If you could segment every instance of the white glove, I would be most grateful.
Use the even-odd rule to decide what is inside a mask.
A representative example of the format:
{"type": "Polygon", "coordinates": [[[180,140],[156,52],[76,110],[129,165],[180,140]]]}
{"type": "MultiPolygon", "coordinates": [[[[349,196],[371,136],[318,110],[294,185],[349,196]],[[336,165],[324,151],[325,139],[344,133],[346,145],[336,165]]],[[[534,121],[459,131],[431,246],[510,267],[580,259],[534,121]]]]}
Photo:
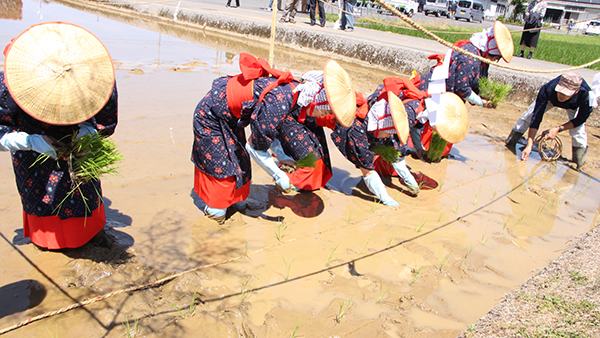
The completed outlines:
{"type": "Polygon", "coordinates": [[[471,94],[465,99],[474,105],[481,106],[483,106],[483,102],[480,96],[478,95],[473,91],[472,90],[471,94]]]}
{"type": "Polygon", "coordinates": [[[29,141],[29,134],[22,132],[18,132],[14,131],[5,133],[0,136],[0,150],[7,151],[27,150],[31,150],[31,145],[29,141]]]}
{"type": "Polygon", "coordinates": [[[42,135],[35,134],[33,135],[29,135],[29,139],[31,146],[31,150],[35,151],[41,154],[44,154],[52,158],[56,159],[57,155],[55,149],[49,144],[46,141],[42,136],[42,135]]]}
{"type": "Polygon", "coordinates": [[[399,205],[394,199],[389,196],[385,187],[380,177],[376,172],[372,172],[371,174],[363,178],[366,185],[369,190],[379,198],[382,202],[384,204],[391,207],[399,207],[399,205]]]}
{"type": "Polygon", "coordinates": [[[406,165],[404,157],[398,162],[392,164],[395,170],[398,174],[404,181],[409,190],[413,195],[417,195],[419,193],[420,189],[418,184],[406,165]]]}
{"type": "Polygon", "coordinates": [[[293,161],[295,162],[293,158],[289,157],[284,151],[279,140],[280,139],[275,139],[272,143],[270,147],[271,151],[280,162],[286,160],[293,161]]]}
{"type": "Polygon", "coordinates": [[[259,151],[254,148],[248,143],[246,145],[246,149],[254,161],[274,179],[276,185],[286,192],[293,190],[297,191],[299,190],[297,187],[293,186],[289,178],[277,165],[270,154],[266,151],[259,151]]]}
{"type": "Polygon", "coordinates": [[[77,125],[81,128],[80,129],[77,135],[77,138],[79,138],[86,134],[93,134],[97,133],[97,131],[91,122],[87,121],[82,122],[77,125]]]}
{"type": "Polygon", "coordinates": [[[18,132],[15,131],[3,134],[0,138],[0,150],[7,151],[32,150],[42,154],[45,154],[53,158],[56,158],[56,153],[54,148],[46,142],[42,136],[37,134],[31,135],[24,132],[18,132]]]}

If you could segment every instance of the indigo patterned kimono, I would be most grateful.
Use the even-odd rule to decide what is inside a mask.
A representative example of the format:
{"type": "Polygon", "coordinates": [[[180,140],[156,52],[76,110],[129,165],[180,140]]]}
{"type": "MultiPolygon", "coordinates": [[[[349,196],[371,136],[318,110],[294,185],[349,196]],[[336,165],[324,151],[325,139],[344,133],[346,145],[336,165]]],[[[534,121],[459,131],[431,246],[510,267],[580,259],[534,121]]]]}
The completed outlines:
{"type": "Polygon", "coordinates": [[[244,127],[250,124],[252,143],[255,149],[263,151],[268,150],[272,142],[278,135],[278,129],[283,123],[288,113],[294,109],[295,101],[291,84],[282,84],[274,88],[264,96],[263,102],[257,102],[264,89],[277,79],[273,77],[262,77],[254,80],[253,90],[254,100],[243,102],[242,107],[241,118],[236,117],[229,109],[227,101],[226,88],[229,77],[220,77],[214,81],[211,89],[195,108],[193,125],[194,131],[194,141],[191,159],[197,168],[204,173],[210,176],[221,179],[234,176],[237,190],[251,181],[251,165],[250,158],[245,149],[246,139],[244,127]]]}
{"type": "MultiPolygon", "coordinates": [[[[88,216],[102,204],[102,189],[99,181],[90,181],[76,190],[72,190],[67,162],[63,160],[55,160],[50,158],[43,162],[34,163],[41,154],[34,151],[14,151],[12,155],[13,164],[17,187],[21,198],[24,211],[30,215],[41,217],[58,215],[62,219],[88,216]]],[[[79,131],[78,125],[56,126],[37,120],[26,113],[15,103],[4,83],[4,74],[0,71],[0,133],[19,131],[31,134],[47,135],[59,140],[79,131]]],[[[88,121],[103,135],[108,136],[114,133],[117,123],[117,92],[116,84],[112,94],[106,105],[93,117],[88,121]]]]}

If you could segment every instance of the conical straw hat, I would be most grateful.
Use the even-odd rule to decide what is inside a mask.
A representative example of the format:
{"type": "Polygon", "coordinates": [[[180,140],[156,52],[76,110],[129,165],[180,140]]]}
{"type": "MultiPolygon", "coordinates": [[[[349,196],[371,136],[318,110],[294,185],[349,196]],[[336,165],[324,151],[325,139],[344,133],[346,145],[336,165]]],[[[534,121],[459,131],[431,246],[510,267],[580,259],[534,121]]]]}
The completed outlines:
{"type": "Polygon", "coordinates": [[[11,95],[19,106],[34,118],[55,125],[71,125],[87,120],[102,109],[112,94],[115,78],[111,57],[103,44],[90,32],[78,26],[62,22],[50,22],[31,26],[17,37],[10,46],[6,55],[4,67],[6,85],[11,95]]]}
{"type": "Polygon", "coordinates": [[[446,92],[441,94],[440,104],[437,111],[437,116],[435,128],[439,135],[445,140],[450,143],[457,143],[463,140],[467,135],[469,128],[469,118],[467,110],[463,101],[460,97],[453,93],[449,92],[446,92]]]}
{"type": "Polygon", "coordinates": [[[501,55],[505,62],[509,63],[512,59],[514,51],[514,47],[513,40],[511,34],[509,30],[503,23],[499,21],[495,21],[493,28],[494,32],[494,37],[499,50],[501,55]]]}
{"type": "Polygon", "coordinates": [[[404,105],[400,99],[392,92],[388,90],[388,103],[390,107],[392,118],[397,135],[402,143],[402,144],[406,144],[408,139],[409,134],[409,130],[408,117],[404,105]]]}
{"type": "Polygon", "coordinates": [[[350,127],[353,123],[357,107],[356,106],[356,98],[349,75],[347,73],[338,63],[333,60],[328,60],[324,67],[323,80],[324,78],[324,85],[329,105],[339,123],[345,127],[350,127]]]}

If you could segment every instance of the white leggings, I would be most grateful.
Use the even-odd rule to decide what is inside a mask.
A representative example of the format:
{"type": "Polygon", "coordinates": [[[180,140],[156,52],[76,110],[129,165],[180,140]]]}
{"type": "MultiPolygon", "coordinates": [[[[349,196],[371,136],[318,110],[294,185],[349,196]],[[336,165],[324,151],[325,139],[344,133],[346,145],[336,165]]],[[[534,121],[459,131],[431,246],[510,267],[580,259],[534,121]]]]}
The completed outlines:
{"type": "MultiPolygon", "coordinates": [[[[515,125],[513,129],[516,132],[520,133],[525,134],[529,128],[532,119],[533,111],[535,107],[536,102],[534,101],[518,120],[515,125]]],[[[582,147],[587,147],[587,134],[585,130],[585,123],[575,128],[569,130],[572,140],[572,146],[581,148],[582,147]]],[[[572,120],[577,114],[579,110],[570,109],[566,109],[569,119],[572,120]]],[[[545,111],[546,112],[555,106],[550,102],[548,102],[545,111]]]]}

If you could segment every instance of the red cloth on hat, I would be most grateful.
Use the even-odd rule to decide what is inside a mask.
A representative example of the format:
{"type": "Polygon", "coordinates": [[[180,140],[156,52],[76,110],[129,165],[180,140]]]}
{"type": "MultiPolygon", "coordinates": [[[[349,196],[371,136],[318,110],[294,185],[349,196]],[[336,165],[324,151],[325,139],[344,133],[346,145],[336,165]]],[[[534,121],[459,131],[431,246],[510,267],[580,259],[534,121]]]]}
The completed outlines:
{"type": "Polygon", "coordinates": [[[292,73],[278,70],[271,68],[267,61],[261,58],[257,58],[247,53],[240,53],[239,61],[239,65],[242,73],[231,77],[228,82],[226,90],[228,105],[232,113],[237,117],[241,117],[241,112],[242,102],[253,99],[253,80],[263,77],[273,76],[279,80],[273,83],[263,90],[259,98],[259,103],[270,90],[283,83],[291,83],[294,79],[292,73]]]}
{"type": "Polygon", "coordinates": [[[224,209],[238,202],[243,201],[249,196],[250,188],[250,181],[239,189],[235,189],[236,184],[234,176],[221,179],[213,177],[201,171],[195,166],[194,177],[194,190],[201,199],[210,207],[220,209],[224,209]]]}
{"type": "Polygon", "coordinates": [[[104,206],[102,203],[96,210],[92,211],[91,216],[83,217],[75,217],[61,220],[59,216],[48,216],[40,217],[28,214],[23,210],[23,221],[24,237],[29,237],[34,244],[41,247],[53,250],[67,248],[76,248],[84,245],[104,228],[106,221],[104,206]]]}

